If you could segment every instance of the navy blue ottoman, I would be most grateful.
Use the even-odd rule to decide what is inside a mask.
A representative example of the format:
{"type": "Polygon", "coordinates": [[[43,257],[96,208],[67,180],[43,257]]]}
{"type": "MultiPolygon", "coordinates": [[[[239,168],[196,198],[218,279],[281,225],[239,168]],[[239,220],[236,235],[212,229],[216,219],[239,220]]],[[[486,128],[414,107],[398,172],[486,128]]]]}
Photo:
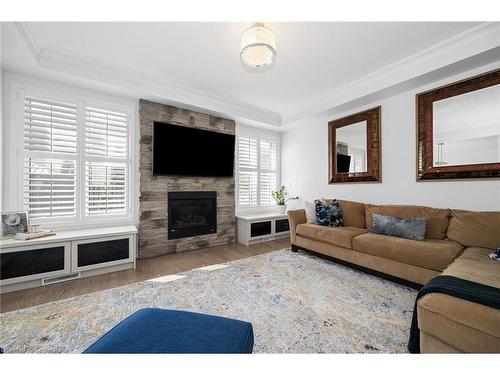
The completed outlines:
{"type": "Polygon", "coordinates": [[[84,353],[252,353],[254,341],[252,323],[221,317],[183,311],[167,310],[155,308],[146,308],[136,312],[121,322],[104,335],[97,341],[84,351],[84,353]]]}

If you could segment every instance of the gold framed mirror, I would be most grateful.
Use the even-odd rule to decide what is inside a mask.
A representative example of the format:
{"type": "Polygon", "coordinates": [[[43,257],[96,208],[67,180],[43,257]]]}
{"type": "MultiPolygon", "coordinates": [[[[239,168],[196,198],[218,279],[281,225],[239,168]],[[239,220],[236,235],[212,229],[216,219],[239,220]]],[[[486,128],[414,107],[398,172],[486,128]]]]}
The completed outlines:
{"type": "Polygon", "coordinates": [[[381,126],[381,107],[376,107],[371,109],[338,119],[329,122],[329,183],[370,182],[381,182],[381,164],[380,160],[381,150],[381,134],[380,130],[381,126]]]}
{"type": "Polygon", "coordinates": [[[416,95],[417,115],[417,181],[448,179],[500,178],[500,68],[493,71],[457,82],[416,95]]]}

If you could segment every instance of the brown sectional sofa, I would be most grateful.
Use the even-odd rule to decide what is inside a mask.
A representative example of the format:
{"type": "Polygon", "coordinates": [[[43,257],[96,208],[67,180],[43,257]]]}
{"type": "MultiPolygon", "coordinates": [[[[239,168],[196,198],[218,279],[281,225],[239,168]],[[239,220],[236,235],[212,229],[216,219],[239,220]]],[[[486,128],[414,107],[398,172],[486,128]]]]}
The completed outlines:
{"type": "MultiPolygon", "coordinates": [[[[379,206],[343,200],[339,200],[344,220],[344,227],[326,227],[307,222],[305,210],[288,210],[292,247],[293,251],[299,248],[325,255],[343,263],[348,263],[364,270],[413,284],[423,285],[437,275],[444,274],[500,288],[500,262],[488,259],[487,255],[500,246],[500,212],[476,212],[416,206],[390,205],[379,206]],[[373,213],[407,218],[423,216],[427,218],[426,238],[423,242],[371,233],[373,213]]],[[[420,335],[420,348],[422,353],[447,352],[500,352],[500,310],[439,293],[430,293],[421,298],[417,304],[420,335]]]]}

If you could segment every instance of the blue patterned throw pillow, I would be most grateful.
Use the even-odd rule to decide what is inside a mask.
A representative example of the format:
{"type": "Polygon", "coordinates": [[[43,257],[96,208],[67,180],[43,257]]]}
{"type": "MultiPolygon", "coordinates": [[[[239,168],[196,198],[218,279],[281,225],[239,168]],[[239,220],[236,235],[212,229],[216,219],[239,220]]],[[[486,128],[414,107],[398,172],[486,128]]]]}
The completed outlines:
{"type": "Polygon", "coordinates": [[[488,257],[493,260],[498,261],[500,261],[500,247],[498,248],[494,252],[489,254],[488,257]]]}
{"type": "Polygon", "coordinates": [[[326,226],[331,226],[338,227],[343,226],[343,221],[342,212],[337,200],[333,200],[329,205],[325,203],[320,200],[315,200],[316,224],[326,226]]]}

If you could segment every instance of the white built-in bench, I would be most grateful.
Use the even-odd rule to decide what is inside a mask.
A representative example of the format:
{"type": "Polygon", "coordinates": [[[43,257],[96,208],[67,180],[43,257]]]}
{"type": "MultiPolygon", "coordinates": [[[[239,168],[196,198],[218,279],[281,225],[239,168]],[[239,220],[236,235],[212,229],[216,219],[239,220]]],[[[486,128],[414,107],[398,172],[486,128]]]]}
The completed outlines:
{"type": "Polygon", "coordinates": [[[287,214],[265,213],[259,214],[240,214],[236,215],[237,223],[237,236],[238,242],[247,246],[254,243],[269,241],[289,236],[289,226],[287,214]]]}
{"type": "Polygon", "coordinates": [[[0,239],[0,293],[40,286],[105,273],[135,268],[137,241],[137,230],[135,226],[112,227],[67,231],[62,231],[52,236],[30,240],[0,239]]]}

